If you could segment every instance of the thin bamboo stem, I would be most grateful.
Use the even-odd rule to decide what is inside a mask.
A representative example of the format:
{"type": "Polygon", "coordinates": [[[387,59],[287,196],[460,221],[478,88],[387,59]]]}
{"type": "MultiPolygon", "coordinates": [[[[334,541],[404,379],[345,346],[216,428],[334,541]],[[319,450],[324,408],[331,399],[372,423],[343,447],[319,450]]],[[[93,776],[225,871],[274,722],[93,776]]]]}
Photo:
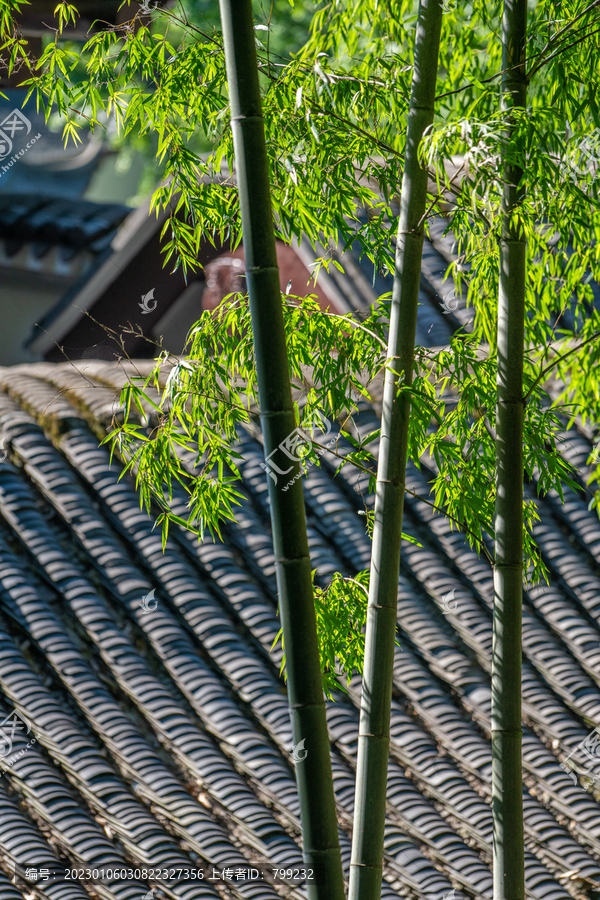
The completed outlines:
{"type": "Polygon", "coordinates": [[[440,35],[443,10],[439,0],[421,0],[418,14],[400,213],[382,413],[365,653],[358,749],[357,774],[349,900],[379,900],[381,886],[394,648],[396,633],[397,601],[409,426],[410,403],[408,391],[399,391],[399,385],[411,386],[413,378],[415,341],[428,176],[418,157],[418,148],[425,130],[433,121],[440,35]]]}
{"type": "MultiPolygon", "coordinates": [[[[523,193],[520,183],[523,171],[506,159],[504,170],[503,219],[500,243],[496,436],[496,499],[494,588],[494,628],[492,660],[492,795],[494,830],[493,853],[493,900],[524,900],[524,849],[523,836],[521,688],[522,649],[521,644],[523,558],[522,540],[523,520],[523,423],[525,403],[523,393],[526,245],[519,214],[523,193]]],[[[505,110],[526,106],[526,81],[525,67],[527,0],[505,0],[502,25],[503,57],[502,103],[505,110]]],[[[509,141],[513,125],[509,117],[506,137],[509,141]]]]}

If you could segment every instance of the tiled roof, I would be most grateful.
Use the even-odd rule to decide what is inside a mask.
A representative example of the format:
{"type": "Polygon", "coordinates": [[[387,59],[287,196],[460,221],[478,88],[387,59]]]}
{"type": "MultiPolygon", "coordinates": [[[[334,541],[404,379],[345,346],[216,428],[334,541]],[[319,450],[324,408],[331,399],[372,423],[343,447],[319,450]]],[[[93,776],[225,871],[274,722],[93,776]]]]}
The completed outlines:
{"type": "MultiPolygon", "coordinates": [[[[110,362],[79,366],[42,364],[0,370],[0,436],[9,456],[0,466],[0,718],[17,708],[29,721],[37,739],[0,780],[0,863],[7,874],[61,858],[88,866],[192,864],[199,858],[220,868],[244,863],[286,866],[300,864],[298,802],[290,755],[292,740],[284,686],[278,674],[282,650],[271,648],[279,628],[262,450],[254,434],[240,433],[244,501],[234,523],[225,527],[222,540],[198,542],[192,534],[174,530],[163,553],[160,535],[140,507],[133,487],[99,441],[109,422],[125,371],[110,362]],[[150,594],[157,607],[146,612],[140,602],[150,594]]],[[[408,496],[404,530],[421,544],[404,543],[398,607],[399,639],[395,660],[383,895],[439,900],[454,887],[456,898],[491,898],[490,847],[491,834],[490,673],[492,582],[490,567],[425,503],[408,496]]],[[[528,896],[553,900],[589,896],[600,879],[600,804],[561,763],[600,721],[600,525],[583,500],[570,493],[563,506],[555,496],[541,502],[536,536],[552,575],[551,585],[525,592],[523,629],[524,792],[528,896]]],[[[304,478],[311,556],[322,584],[336,569],[349,574],[368,566],[370,548],[360,511],[364,504],[349,471],[332,478],[326,459],[304,478]]],[[[360,683],[355,677],[348,695],[327,706],[344,865],[349,862],[360,683]]],[[[302,897],[300,888],[239,883],[229,895],[242,898],[302,897]]],[[[149,887],[139,880],[100,885],[101,898],[142,898],[149,887]]],[[[180,881],[165,897],[217,898],[214,885],[180,881]]],[[[80,884],[57,883],[37,891],[39,896],[75,900],[88,895],[80,884]]],[[[409,468],[409,486],[426,495],[428,471],[409,468]]],[[[15,888],[0,874],[1,900],[23,897],[29,888],[15,888]]],[[[573,432],[569,438],[574,459],[591,450],[586,438],[573,432]]],[[[374,411],[364,406],[359,427],[372,431],[374,411]]],[[[31,737],[15,738],[13,753],[20,751],[31,737]]]]}
{"type": "Polygon", "coordinates": [[[100,204],[82,200],[63,200],[38,194],[0,194],[0,238],[5,242],[5,252],[8,257],[14,256],[25,243],[35,243],[37,257],[42,257],[57,245],[61,248],[64,258],[68,259],[84,250],[96,255],[108,246],[118,227],[131,210],[126,206],[115,204],[100,204]]]}

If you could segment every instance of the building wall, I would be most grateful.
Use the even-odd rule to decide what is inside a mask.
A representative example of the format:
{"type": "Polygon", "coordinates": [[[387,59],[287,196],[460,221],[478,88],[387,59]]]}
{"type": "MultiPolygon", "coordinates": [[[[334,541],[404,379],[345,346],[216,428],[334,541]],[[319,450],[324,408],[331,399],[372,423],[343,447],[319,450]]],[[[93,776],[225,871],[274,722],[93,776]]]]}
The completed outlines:
{"type": "Polygon", "coordinates": [[[49,285],[32,287],[26,273],[19,273],[20,279],[9,277],[3,272],[0,279],[0,305],[1,315],[0,338],[0,366],[7,366],[41,359],[24,348],[24,343],[29,338],[36,322],[57,303],[64,292],[64,285],[58,286],[49,285]]]}

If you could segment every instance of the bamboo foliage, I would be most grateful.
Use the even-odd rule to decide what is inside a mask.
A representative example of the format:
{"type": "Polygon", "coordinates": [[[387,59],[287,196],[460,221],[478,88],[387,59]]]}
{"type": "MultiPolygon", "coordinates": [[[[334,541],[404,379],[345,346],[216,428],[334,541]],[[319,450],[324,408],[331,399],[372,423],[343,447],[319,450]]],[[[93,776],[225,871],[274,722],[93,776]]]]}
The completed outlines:
{"type": "MultiPolygon", "coordinates": [[[[544,576],[544,566],[530,531],[537,509],[522,498],[522,467],[546,493],[573,484],[573,471],[557,451],[566,413],[581,412],[593,428],[600,424],[600,316],[594,307],[590,278],[600,282],[600,166],[588,162],[597,137],[597,5],[587,0],[569,0],[556,18],[556,3],[539,0],[531,10],[528,28],[528,110],[522,54],[526,8],[520,0],[505,3],[503,66],[497,36],[500,0],[463,4],[423,2],[420,9],[410,105],[412,7],[408,0],[383,5],[375,0],[325,0],[299,53],[281,57],[274,48],[271,16],[253,30],[250,0],[223,0],[224,38],[218,28],[217,4],[176,6],[144,6],[131,27],[99,30],[75,50],[62,27],[77,10],[62,2],[58,34],[47,43],[30,87],[46,110],[64,114],[65,137],[115,118],[120,140],[155,140],[165,169],[152,203],[169,211],[166,258],[188,269],[197,265],[200,242],[239,236],[241,214],[247,254],[252,330],[245,298],[227,301],[216,315],[203,313],[180,360],[162,351],[151,374],[124,387],[125,418],[109,437],[135,473],[142,505],[157,508],[165,536],[170,522],[202,533],[232,516],[236,500],[236,427],[248,422],[248,397],[255,404],[258,379],[267,455],[278,462],[279,444],[295,430],[286,367],[301,384],[307,366],[316,378],[306,403],[329,419],[345,420],[366,377],[378,377],[388,306],[382,301],[367,320],[328,316],[311,301],[280,303],[268,192],[281,239],[359,247],[382,272],[395,268],[388,226],[397,227],[393,197],[402,197],[377,501],[351,885],[351,899],[379,896],[391,675],[409,410],[411,459],[429,451],[439,468],[430,497],[481,551],[496,527],[494,682],[494,787],[496,896],[511,900],[522,897],[522,863],[519,711],[521,540],[534,581],[544,576]],[[473,334],[456,336],[444,349],[413,348],[423,217],[430,212],[447,214],[458,252],[453,277],[473,308],[473,334]],[[417,147],[432,114],[440,18],[443,24],[435,124],[421,145],[443,191],[425,200],[425,172],[418,164],[417,147]],[[174,479],[189,492],[189,519],[177,518],[166,503],[174,479]],[[528,209],[527,246],[518,227],[520,158],[528,209]],[[180,449],[206,462],[190,481],[179,460],[180,449]],[[562,395],[553,401],[543,391],[551,368],[562,377],[562,395]],[[459,157],[467,159],[469,175],[456,190],[450,164],[459,157]],[[240,193],[234,180],[215,177],[236,155],[240,193]],[[555,328],[556,314],[575,305],[577,321],[555,328]],[[148,428],[144,409],[153,408],[154,389],[162,394],[154,425],[148,428]],[[503,102],[513,117],[498,114],[499,69],[504,69],[503,102]],[[266,122],[261,118],[255,55],[259,60],[266,122]],[[225,60],[234,115],[229,129],[225,60]],[[448,386],[459,396],[455,407],[444,403],[448,386]],[[488,489],[498,468],[498,496],[488,489]],[[437,200],[452,195],[452,209],[437,200]],[[365,224],[356,208],[370,210],[365,224]]],[[[306,758],[297,765],[306,852],[330,881],[319,897],[342,897],[329,759],[315,641],[300,474],[297,460],[286,477],[295,481],[285,493],[269,478],[295,740],[305,740],[306,758]]],[[[349,631],[343,613],[344,581],[336,576],[322,604],[336,620],[320,663],[335,687],[336,666],[360,669],[360,654],[333,639],[349,631]]],[[[13,18],[15,3],[0,0],[0,35],[15,67],[27,46],[13,18]]],[[[343,459],[370,478],[375,464],[366,441],[343,459]]]]}
{"type": "Polygon", "coordinates": [[[412,384],[415,358],[415,339],[427,194],[427,173],[419,158],[419,146],[424,133],[433,121],[442,15],[442,8],[438,0],[421,0],[415,38],[413,73],[402,184],[394,280],[382,414],[376,494],[359,736],[356,791],[349,899],[354,900],[375,900],[380,896],[381,882],[394,647],[396,634],[397,600],[410,408],[408,389],[412,384]]]}
{"type": "MultiPolygon", "coordinates": [[[[291,11],[286,0],[276,0],[271,19],[255,26],[271,178],[271,197],[280,239],[358,246],[383,273],[395,267],[388,226],[397,227],[397,211],[390,201],[400,193],[412,66],[406,66],[414,33],[409,0],[382,5],[375,0],[327,0],[317,11],[303,47],[275,42],[291,11]],[[366,222],[357,217],[357,207],[371,210],[366,222]]],[[[540,478],[540,489],[561,491],[573,473],[556,450],[562,406],[577,410],[593,425],[600,420],[600,393],[597,389],[600,318],[594,306],[590,279],[600,280],[600,177],[589,151],[597,145],[597,5],[587,0],[570,0],[556,19],[554,2],[539,0],[528,22],[528,110],[516,118],[521,132],[513,147],[526,158],[528,221],[528,295],[525,376],[528,399],[524,417],[525,469],[540,478]],[[551,362],[565,385],[557,401],[544,397],[542,374],[551,362]],[[576,304],[576,322],[563,317],[557,332],[555,316],[576,304]],[[573,340],[587,349],[560,359],[573,340]]],[[[503,121],[498,109],[501,42],[497,38],[500,1],[445,5],[435,122],[424,143],[428,164],[443,191],[430,197],[432,216],[445,189],[456,201],[440,208],[458,242],[454,278],[474,313],[472,340],[461,338],[435,354],[419,348],[411,413],[411,459],[429,451],[438,463],[434,499],[480,550],[484,535],[493,535],[495,446],[486,424],[495,424],[496,322],[503,121]],[[432,370],[441,389],[451,383],[462,398],[456,408],[448,408],[426,374],[432,370]],[[452,160],[467,158],[470,176],[457,187],[452,160]],[[431,405],[438,408],[438,428],[430,431],[431,405]],[[483,360],[474,350],[481,341],[491,349],[483,360]]],[[[62,114],[66,138],[116,122],[114,139],[126,146],[157,142],[156,157],[165,166],[151,203],[171,215],[165,226],[166,261],[195,269],[201,241],[237,239],[241,228],[236,183],[215,176],[233,157],[222,38],[216,4],[202,6],[183,0],[183,6],[149,6],[134,13],[132,26],[97,30],[77,49],[61,26],[79,16],[74,5],[58,4],[56,37],[47,43],[29,88],[48,114],[62,114]]],[[[235,426],[248,415],[233,382],[240,377],[255,400],[254,348],[247,346],[246,304],[237,301],[218,320],[202,315],[180,360],[162,352],[150,377],[127,384],[124,397],[129,418],[110,435],[121,450],[130,440],[141,503],[158,502],[174,476],[190,491],[189,528],[218,528],[236,503],[235,426]],[[151,433],[136,426],[134,410],[145,403],[145,384],[161,387],[166,370],[169,383],[160,407],[160,428],[151,433]],[[190,486],[171,447],[181,446],[207,460],[190,486]],[[215,363],[209,401],[201,387],[211,375],[205,364],[206,350],[215,363]]],[[[330,361],[329,388],[322,382],[312,400],[328,418],[344,415],[361,388],[348,373],[360,364],[370,379],[379,372],[378,342],[365,354],[351,342],[335,357],[346,326],[325,331],[328,348],[315,341],[311,315],[287,313],[289,358],[292,369],[330,361]]],[[[0,32],[12,70],[22,63],[28,47],[15,19],[20,5],[0,0],[0,32]]],[[[529,530],[535,518],[535,505],[524,502],[524,551],[535,581],[545,574],[529,530]]],[[[164,507],[159,518],[164,529],[177,518],[164,507]]],[[[374,309],[387,322],[388,303],[374,309]]],[[[360,464],[367,463],[367,449],[354,454],[360,464]]],[[[353,322],[352,334],[365,336],[353,322]]]]}
{"type": "Polygon", "coordinates": [[[502,105],[509,115],[505,142],[504,179],[500,244],[497,343],[496,476],[496,493],[492,694],[493,817],[494,823],[493,864],[494,900],[524,900],[524,856],[521,745],[521,644],[523,553],[523,441],[524,395],[523,380],[526,268],[526,242],[520,215],[524,193],[522,187],[523,169],[507,160],[511,136],[511,108],[525,108],[527,87],[525,67],[527,0],[505,0],[502,27],[503,52],[502,105]]]}
{"type": "MultiPolygon", "coordinates": [[[[314,870],[315,882],[308,883],[309,900],[343,900],[344,892],[328,737],[319,657],[302,484],[298,477],[300,462],[296,459],[288,478],[295,479],[287,491],[268,477],[270,506],[280,611],[286,651],[288,696],[294,742],[301,745],[305,755],[296,762],[296,775],[301,811],[304,860],[307,868],[314,870]]],[[[276,460],[278,452],[285,459],[279,448],[297,430],[293,408],[269,188],[269,171],[262,115],[251,0],[220,0],[220,4],[245,255],[246,279],[250,305],[265,456],[276,460]]]]}

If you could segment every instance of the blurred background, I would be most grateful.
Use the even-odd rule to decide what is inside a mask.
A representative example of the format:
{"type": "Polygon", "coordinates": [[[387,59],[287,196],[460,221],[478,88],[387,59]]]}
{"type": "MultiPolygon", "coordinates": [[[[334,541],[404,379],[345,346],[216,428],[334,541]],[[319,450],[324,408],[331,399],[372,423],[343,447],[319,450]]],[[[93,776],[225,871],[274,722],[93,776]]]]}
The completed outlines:
{"type": "MultiPolygon", "coordinates": [[[[187,277],[164,261],[162,231],[166,215],[149,214],[151,193],[160,184],[163,173],[157,158],[158,143],[155,133],[119,135],[113,120],[91,133],[83,127],[80,141],[63,140],[64,119],[37,106],[35,94],[28,98],[28,83],[46,44],[54,39],[59,23],[54,14],[55,0],[32,0],[17,17],[18,27],[28,46],[31,63],[8,77],[7,60],[2,60],[0,115],[0,366],[42,361],[57,362],[82,359],[154,358],[161,348],[180,355],[188,332],[203,310],[214,309],[225,295],[243,288],[243,249],[202,243],[198,255],[199,268],[187,277]]],[[[366,310],[393,285],[355,248],[314,248],[304,243],[278,246],[281,289],[300,297],[315,293],[321,306],[339,313],[366,310]],[[340,264],[313,277],[315,258],[328,253],[340,264]]],[[[460,309],[450,315],[439,299],[452,285],[443,274],[452,256],[441,237],[435,248],[426,241],[423,264],[427,269],[419,311],[418,342],[426,346],[444,345],[468,313],[460,309]]],[[[272,59],[286,60],[306,42],[315,5],[307,0],[274,0],[253,5],[257,22],[268,23],[268,46],[272,59]]],[[[149,21],[139,3],[119,0],[79,0],[77,24],[63,29],[63,45],[76,54],[92,34],[132,21],[149,21]]],[[[218,4],[209,0],[176,0],[188,18],[206,32],[218,26],[218,4]]],[[[191,135],[190,146],[197,154],[209,153],[210,145],[201,132],[191,135]]]]}
{"type": "MultiPolygon", "coordinates": [[[[207,245],[198,256],[203,267],[186,282],[182,275],[162,266],[160,232],[165,217],[148,216],[150,195],[162,178],[154,135],[120,137],[109,120],[103,133],[84,133],[80,144],[63,140],[64,119],[53,113],[48,120],[33,95],[26,101],[31,70],[23,67],[9,78],[3,59],[0,110],[0,366],[32,361],[89,358],[112,359],[124,352],[144,358],[157,354],[157,342],[175,354],[183,350],[186,334],[203,309],[215,307],[225,295],[240,287],[243,251],[207,245]]],[[[115,0],[81,0],[76,5],[81,17],[62,34],[75,50],[97,31],[126,22],[142,9],[138,3],[115,0]]],[[[264,11],[265,21],[270,17],[271,51],[285,56],[301,45],[307,35],[313,4],[279,1],[264,11]]],[[[16,18],[32,59],[39,57],[58,26],[54,0],[32,0],[16,18]]],[[[283,289],[291,280],[295,291],[308,293],[309,257],[283,245],[279,247],[283,289]]],[[[218,5],[210,2],[186,2],[186,15],[206,27],[217,26],[218,5]]],[[[316,290],[322,302],[330,304],[335,286],[319,284],[316,290]]],[[[194,149],[200,152],[208,150],[199,134],[194,149]]],[[[338,295],[335,307],[347,308],[338,295]]]]}

